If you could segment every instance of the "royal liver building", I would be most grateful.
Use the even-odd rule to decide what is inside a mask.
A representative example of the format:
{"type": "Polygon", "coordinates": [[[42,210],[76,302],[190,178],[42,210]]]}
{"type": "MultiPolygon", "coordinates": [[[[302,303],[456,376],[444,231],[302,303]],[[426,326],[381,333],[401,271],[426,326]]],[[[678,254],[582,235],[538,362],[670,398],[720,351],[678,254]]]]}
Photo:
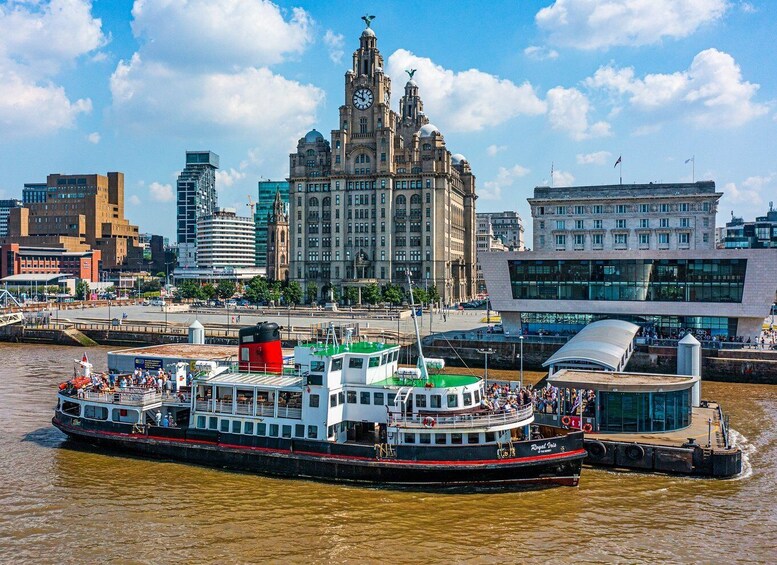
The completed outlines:
{"type": "Polygon", "coordinates": [[[369,26],[361,33],[359,49],[353,53],[353,67],[345,74],[345,104],[339,108],[339,128],[331,131],[331,143],[314,129],[299,140],[296,152],[290,155],[290,196],[291,278],[306,286],[314,284],[323,297],[326,288],[360,287],[370,283],[406,285],[406,273],[409,269],[414,284],[427,288],[435,285],[445,303],[473,297],[476,266],[475,178],[464,156],[450,153],[440,132],[426,117],[412,69],[399,104],[399,114],[391,109],[391,81],[383,71],[383,59],[377,47],[377,38],[369,26]]]}

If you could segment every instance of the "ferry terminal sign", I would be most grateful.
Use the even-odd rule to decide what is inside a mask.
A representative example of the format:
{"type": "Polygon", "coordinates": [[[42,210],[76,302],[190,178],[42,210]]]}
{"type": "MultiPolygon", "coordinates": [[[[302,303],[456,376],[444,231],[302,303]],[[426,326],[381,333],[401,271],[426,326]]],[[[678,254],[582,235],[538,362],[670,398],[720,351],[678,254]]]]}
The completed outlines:
{"type": "Polygon", "coordinates": [[[158,358],[152,358],[136,357],[134,361],[134,365],[136,369],[138,368],[142,370],[157,371],[163,367],[163,360],[158,358]]]}

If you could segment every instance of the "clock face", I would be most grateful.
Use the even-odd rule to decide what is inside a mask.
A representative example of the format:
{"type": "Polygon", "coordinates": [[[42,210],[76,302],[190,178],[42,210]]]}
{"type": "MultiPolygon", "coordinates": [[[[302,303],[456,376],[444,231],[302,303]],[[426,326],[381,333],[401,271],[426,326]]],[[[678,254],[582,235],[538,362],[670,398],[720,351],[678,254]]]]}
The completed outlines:
{"type": "Polygon", "coordinates": [[[374,98],[371,90],[367,88],[360,88],[354,92],[353,99],[353,103],[356,108],[360,110],[365,110],[371,107],[374,98]]]}

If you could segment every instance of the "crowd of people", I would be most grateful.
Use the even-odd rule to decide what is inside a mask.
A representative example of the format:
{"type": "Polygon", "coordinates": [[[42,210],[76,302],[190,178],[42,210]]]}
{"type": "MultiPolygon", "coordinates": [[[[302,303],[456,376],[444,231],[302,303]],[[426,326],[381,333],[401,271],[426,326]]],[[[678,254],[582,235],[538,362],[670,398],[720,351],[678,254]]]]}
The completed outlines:
{"type": "Polygon", "coordinates": [[[492,383],[487,388],[483,404],[486,408],[496,411],[511,411],[531,403],[535,411],[540,413],[559,414],[559,406],[561,406],[562,415],[579,415],[582,402],[583,417],[593,417],[595,413],[595,405],[596,395],[594,390],[587,390],[579,391],[575,389],[560,389],[548,383],[544,387],[534,388],[531,384],[521,388],[517,385],[511,388],[510,384],[492,383]]]}

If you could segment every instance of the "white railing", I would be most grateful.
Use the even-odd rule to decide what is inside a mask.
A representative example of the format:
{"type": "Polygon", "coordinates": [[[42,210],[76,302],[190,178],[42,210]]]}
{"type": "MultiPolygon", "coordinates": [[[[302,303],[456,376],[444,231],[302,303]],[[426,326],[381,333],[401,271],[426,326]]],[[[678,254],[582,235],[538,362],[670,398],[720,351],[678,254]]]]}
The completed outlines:
{"type": "Polygon", "coordinates": [[[78,398],[95,402],[115,404],[136,405],[144,405],[157,403],[162,401],[163,397],[162,393],[158,393],[155,389],[134,389],[130,388],[113,392],[81,391],[78,394],[78,398]]]}
{"type": "Polygon", "coordinates": [[[528,405],[508,412],[503,411],[497,412],[465,414],[459,414],[451,416],[424,415],[402,416],[391,414],[389,423],[390,426],[409,428],[472,428],[487,428],[518,423],[531,417],[533,412],[532,406],[528,405]]]}
{"type": "Polygon", "coordinates": [[[282,418],[301,419],[302,415],[302,409],[293,407],[284,407],[278,406],[278,416],[276,417],[282,418]]]}
{"type": "MultiPolygon", "coordinates": [[[[275,410],[273,405],[258,404],[254,413],[254,404],[250,402],[239,402],[234,405],[234,413],[233,410],[233,403],[229,400],[222,401],[218,400],[197,400],[195,407],[197,412],[210,412],[228,414],[249,415],[253,415],[265,417],[275,417],[275,410]]],[[[297,419],[301,418],[301,408],[296,408],[278,407],[278,417],[284,417],[297,419]]]]}

